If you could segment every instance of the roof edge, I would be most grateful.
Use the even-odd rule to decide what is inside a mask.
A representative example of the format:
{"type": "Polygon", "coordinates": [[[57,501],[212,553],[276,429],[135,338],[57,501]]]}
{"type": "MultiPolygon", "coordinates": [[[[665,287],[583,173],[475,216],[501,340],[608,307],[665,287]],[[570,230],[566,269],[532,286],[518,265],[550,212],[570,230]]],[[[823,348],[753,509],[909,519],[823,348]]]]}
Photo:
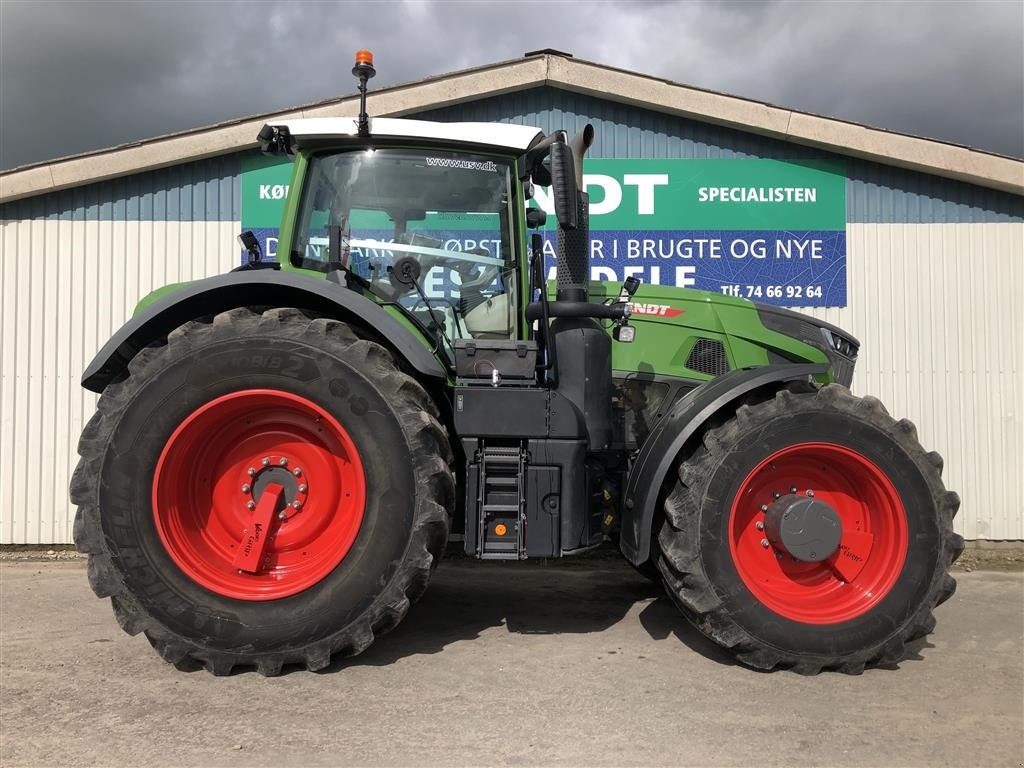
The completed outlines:
{"type": "Polygon", "coordinates": [[[1024,196],[1024,160],[1005,156],[961,145],[896,132],[676,83],[578,59],[553,58],[549,65],[548,85],[632,105],[768,136],[845,155],[971,183],[1024,196]]]}
{"type": "MultiPolygon", "coordinates": [[[[545,85],[768,136],[845,155],[1024,195],[1024,160],[946,142],[899,133],[708,90],[566,56],[543,52],[525,57],[381,88],[368,93],[368,108],[374,114],[394,117],[545,85]]],[[[263,123],[305,117],[351,117],[358,111],[358,95],[352,94],[291,109],[232,120],[214,125],[0,172],[0,203],[256,147],[255,136],[263,123]]]]}

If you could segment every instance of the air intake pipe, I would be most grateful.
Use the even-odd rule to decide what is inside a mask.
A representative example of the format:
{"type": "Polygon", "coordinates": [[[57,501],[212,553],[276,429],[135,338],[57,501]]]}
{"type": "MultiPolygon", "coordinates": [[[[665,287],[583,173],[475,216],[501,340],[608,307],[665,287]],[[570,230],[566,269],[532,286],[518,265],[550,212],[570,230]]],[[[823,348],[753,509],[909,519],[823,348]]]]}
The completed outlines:
{"type": "Polygon", "coordinates": [[[557,347],[558,363],[558,390],[580,410],[586,421],[589,451],[607,449],[611,442],[611,341],[607,332],[593,315],[604,315],[609,308],[595,304],[593,312],[585,311],[589,296],[590,266],[589,199],[583,189],[583,162],[586,151],[594,140],[594,128],[588,124],[566,145],[552,144],[552,171],[554,194],[567,193],[575,196],[576,222],[560,223],[557,235],[557,282],[556,301],[549,306],[554,319],[550,327],[550,337],[557,347]],[[574,311],[562,314],[561,307],[574,311]]]}
{"type": "MultiPolygon", "coordinates": [[[[567,144],[571,162],[561,164],[554,156],[552,164],[556,194],[562,191],[575,194],[576,200],[569,203],[576,206],[576,228],[559,227],[556,238],[557,278],[557,300],[583,302],[588,301],[588,287],[590,275],[589,198],[583,184],[583,164],[585,153],[594,141],[594,130],[592,124],[588,124],[567,144]]],[[[556,150],[554,144],[552,148],[555,152],[566,151],[564,144],[556,150]]]]}

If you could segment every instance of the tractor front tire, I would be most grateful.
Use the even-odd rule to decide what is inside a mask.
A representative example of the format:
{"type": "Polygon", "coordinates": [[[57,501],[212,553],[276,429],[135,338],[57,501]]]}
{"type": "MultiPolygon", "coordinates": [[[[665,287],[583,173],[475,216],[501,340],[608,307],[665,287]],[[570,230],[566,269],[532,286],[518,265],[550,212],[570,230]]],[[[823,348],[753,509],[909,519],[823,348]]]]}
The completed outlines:
{"type": "Polygon", "coordinates": [[[110,598],[117,620],[128,634],[144,633],[162,658],[177,665],[197,661],[214,674],[227,674],[237,667],[253,667],[265,675],[277,675],[287,663],[321,670],[336,656],[360,654],[378,635],[396,626],[422,592],[445,547],[454,493],[450,446],[432,400],[416,381],[400,371],[386,348],[358,336],[346,323],[280,308],[259,311],[243,308],[188,323],[136,354],[125,378],[107,386],[78,446],[81,460],[71,482],[71,497],[78,508],[73,533],[78,550],[89,554],[88,576],[96,596],[110,598]]]}
{"type": "Polygon", "coordinates": [[[906,643],[930,633],[936,623],[931,610],[954,594],[955,582],[947,571],[963,549],[963,540],[951,527],[960,499],[941,482],[942,458],[921,448],[913,423],[893,420],[877,399],[854,397],[844,386],[830,385],[820,389],[782,390],[768,401],[740,406],[730,419],[707,430],[692,451],[680,460],[676,481],[667,494],[656,562],[669,594],[688,620],[707,637],[731,651],[742,663],[761,670],[781,668],[812,675],[826,669],[858,675],[866,665],[892,665],[906,657],[906,643]],[[816,522],[817,543],[806,547],[798,537],[811,534],[805,529],[780,544],[780,521],[798,518],[812,501],[823,513],[816,522]],[[820,553],[812,552],[839,527],[843,533],[820,553]]]}

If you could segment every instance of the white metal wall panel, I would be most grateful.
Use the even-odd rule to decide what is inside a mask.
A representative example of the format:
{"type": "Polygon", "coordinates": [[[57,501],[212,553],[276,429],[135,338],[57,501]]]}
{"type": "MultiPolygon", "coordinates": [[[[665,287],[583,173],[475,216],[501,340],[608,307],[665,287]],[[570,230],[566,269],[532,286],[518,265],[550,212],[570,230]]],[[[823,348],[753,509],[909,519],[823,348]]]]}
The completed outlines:
{"type": "Polygon", "coordinates": [[[1021,384],[1024,324],[1019,295],[1024,273],[1024,223],[967,223],[963,224],[848,224],[848,308],[803,310],[841,326],[858,337],[862,345],[852,387],[855,393],[876,395],[896,418],[907,417],[916,424],[922,444],[945,457],[945,486],[960,493],[962,504],[955,528],[968,539],[1024,540],[1024,391],[1021,384]]]}
{"type": "Polygon", "coordinates": [[[129,317],[138,299],[162,285],[220,274],[238,264],[239,252],[234,238],[241,225],[231,221],[164,221],[74,220],[69,219],[0,220],[0,294],[3,329],[0,340],[0,543],[37,544],[71,542],[73,513],[66,491],[76,462],[78,435],[95,408],[96,395],[80,388],[80,375],[94,354],[129,317]]]}

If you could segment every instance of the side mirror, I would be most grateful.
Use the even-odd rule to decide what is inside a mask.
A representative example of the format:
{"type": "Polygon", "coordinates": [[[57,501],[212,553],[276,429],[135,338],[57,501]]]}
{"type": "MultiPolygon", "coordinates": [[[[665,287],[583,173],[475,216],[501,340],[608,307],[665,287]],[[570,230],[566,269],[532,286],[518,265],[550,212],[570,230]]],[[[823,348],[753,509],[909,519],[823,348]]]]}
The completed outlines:
{"type": "Polygon", "coordinates": [[[526,209],[526,224],[528,228],[533,229],[543,226],[546,222],[547,216],[546,212],[539,208],[531,208],[526,209]]]}
{"type": "Polygon", "coordinates": [[[578,226],[578,191],[573,153],[563,139],[553,143],[550,148],[551,173],[552,177],[552,193],[556,215],[560,228],[567,230],[575,230],[578,226]]]}
{"type": "Polygon", "coordinates": [[[250,263],[260,262],[262,258],[262,250],[258,239],[251,230],[247,230],[238,235],[237,240],[240,245],[248,254],[250,263]]]}

